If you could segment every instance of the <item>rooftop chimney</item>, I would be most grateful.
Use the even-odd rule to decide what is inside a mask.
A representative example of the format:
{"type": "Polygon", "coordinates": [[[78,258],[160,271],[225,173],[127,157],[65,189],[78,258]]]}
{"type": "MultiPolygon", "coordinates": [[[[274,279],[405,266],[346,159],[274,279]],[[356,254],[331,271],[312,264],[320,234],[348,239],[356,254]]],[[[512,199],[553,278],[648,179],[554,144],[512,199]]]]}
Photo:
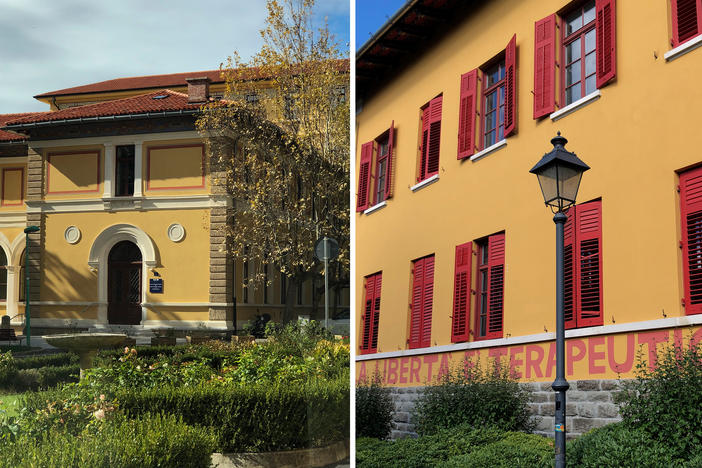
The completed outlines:
{"type": "Polygon", "coordinates": [[[199,77],[195,78],[187,78],[188,88],[187,92],[188,96],[188,104],[203,104],[209,102],[209,87],[210,79],[207,77],[199,77]]]}

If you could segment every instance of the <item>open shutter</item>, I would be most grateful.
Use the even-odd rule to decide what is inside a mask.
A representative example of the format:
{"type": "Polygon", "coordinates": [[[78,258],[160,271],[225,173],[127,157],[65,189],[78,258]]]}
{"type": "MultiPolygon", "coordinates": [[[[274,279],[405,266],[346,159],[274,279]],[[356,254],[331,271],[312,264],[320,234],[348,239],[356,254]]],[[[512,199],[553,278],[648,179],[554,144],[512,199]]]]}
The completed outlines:
{"type": "Polygon", "coordinates": [[[369,199],[371,172],[371,168],[374,142],[363,143],[361,150],[361,158],[359,170],[359,174],[357,200],[356,212],[361,212],[369,207],[369,199]]]}
{"type": "Polygon", "coordinates": [[[702,167],[680,174],[680,186],[682,225],[682,247],[685,314],[689,315],[702,313],[702,167]]]}
{"type": "Polygon", "coordinates": [[[475,126],[477,91],[477,69],[461,75],[459,118],[458,151],[457,159],[463,159],[474,154],[475,142],[475,126]]]}
{"type": "Polygon", "coordinates": [[[379,273],[374,275],[375,283],[372,308],[372,315],[370,339],[370,347],[369,352],[377,352],[378,335],[378,331],[380,308],[381,295],[382,273],[379,273]]]}
{"type": "Polygon", "coordinates": [[[422,346],[421,341],[422,322],[423,310],[423,294],[424,272],[424,259],[419,259],[413,262],[413,274],[412,297],[410,320],[410,333],[409,348],[418,348],[422,346]]]}
{"type": "Polygon", "coordinates": [[[596,5],[596,56],[597,60],[596,81],[596,85],[598,89],[602,87],[616,76],[616,42],[615,0],[597,0],[596,5]]]}
{"type": "Polygon", "coordinates": [[[515,132],[517,119],[516,110],[516,35],[514,35],[508,44],[505,50],[505,99],[504,132],[505,138],[515,132]]]}
{"type": "Polygon", "coordinates": [[[576,259],[578,263],[578,289],[576,307],[576,318],[578,327],[594,326],[603,324],[602,306],[602,239],[601,200],[582,204],[577,207],[576,218],[576,259]]]}
{"type": "Polygon", "coordinates": [[[577,327],[576,320],[575,307],[577,291],[576,282],[576,278],[578,277],[574,260],[575,240],[575,223],[577,207],[573,205],[568,211],[567,216],[567,220],[564,227],[564,306],[565,328],[568,329],[577,327]]]}
{"type": "Polygon", "coordinates": [[[469,337],[469,331],[470,301],[472,246],[472,241],[464,244],[456,246],[455,261],[454,288],[451,341],[456,342],[468,341],[469,337]]]}
{"type": "Polygon", "coordinates": [[[417,180],[421,181],[427,178],[426,170],[427,156],[428,151],[430,120],[430,105],[428,105],[423,109],[422,118],[422,129],[420,153],[421,154],[419,174],[417,180]]]}
{"type": "Polygon", "coordinates": [[[488,326],[486,338],[498,338],[502,337],[503,331],[503,311],[504,289],[505,236],[505,233],[491,235],[488,240],[488,326]]]}
{"type": "Polygon", "coordinates": [[[555,57],[556,37],[555,33],[556,19],[556,15],[553,14],[535,23],[535,61],[534,66],[535,70],[534,81],[534,101],[533,118],[536,119],[549,114],[555,111],[555,57]]]}
{"type": "Polygon", "coordinates": [[[375,276],[366,277],[365,284],[364,311],[362,316],[363,328],[362,338],[360,347],[362,354],[370,352],[372,331],[373,313],[373,307],[375,292],[375,276]]]}
{"type": "Polygon", "coordinates": [[[439,164],[442,108],[442,96],[439,96],[431,101],[429,107],[430,111],[429,120],[429,132],[428,141],[426,178],[438,174],[439,164]]]}
{"type": "Polygon", "coordinates": [[[431,329],[433,302],[434,265],[434,256],[432,255],[424,259],[424,273],[422,305],[422,325],[420,344],[421,347],[427,347],[431,345],[431,329]]]}
{"type": "Polygon", "coordinates": [[[672,25],[673,33],[673,46],[675,47],[700,34],[702,27],[702,0],[671,0],[672,25]]]}
{"type": "Polygon", "coordinates": [[[385,188],[384,186],[385,195],[385,199],[391,198],[392,194],[393,166],[394,135],[394,119],[389,130],[388,143],[388,152],[386,169],[385,188]]]}

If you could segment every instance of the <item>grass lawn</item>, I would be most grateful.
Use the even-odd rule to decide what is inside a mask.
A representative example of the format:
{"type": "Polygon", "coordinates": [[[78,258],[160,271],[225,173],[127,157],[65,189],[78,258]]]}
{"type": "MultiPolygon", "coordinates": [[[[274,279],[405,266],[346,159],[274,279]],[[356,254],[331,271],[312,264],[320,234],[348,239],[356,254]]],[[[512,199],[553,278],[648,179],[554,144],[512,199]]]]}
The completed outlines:
{"type": "Polygon", "coordinates": [[[0,394],[0,411],[6,411],[5,416],[16,416],[19,409],[18,407],[19,401],[21,394],[8,394],[4,395],[0,394]]]}

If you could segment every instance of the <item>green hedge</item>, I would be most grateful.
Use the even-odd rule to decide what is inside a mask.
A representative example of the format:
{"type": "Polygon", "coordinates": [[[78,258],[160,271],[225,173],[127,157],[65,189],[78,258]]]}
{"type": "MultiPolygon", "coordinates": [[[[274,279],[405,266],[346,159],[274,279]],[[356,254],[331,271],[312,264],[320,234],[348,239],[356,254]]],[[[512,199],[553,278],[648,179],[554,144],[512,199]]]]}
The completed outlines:
{"type": "Polygon", "coordinates": [[[31,391],[35,391],[41,389],[47,389],[55,386],[60,383],[76,382],[79,380],[80,368],[78,364],[55,367],[49,366],[36,369],[35,368],[19,370],[12,381],[6,384],[6,387],[18,392],[31,391]]]}
{"type": "Polygon", "coordinates": [[[356,463],[358,468],[415,468],[438,467],[468,467],[481,468],[489,466],[508,467],[551,467],[554,451],[552,442],[541,436],[516,432],[508,432],[493,428],[472,429],[465,425],[447,429],[442,429],[433,434],[413,439],[402,439],[394,441],[381,441],[377,439],[361,438],[356,440],[356,463]]]}
{"type": "Polygon", "coordinates": [[[368,437],[381,439],[385,439],[390,435],[393,425],[392,419],[395,406],[392,398],[390,394],[390,388],[382,386],[379,376],[374,376],[370,381],[364,382],[360,382],[355,391],[355,397],[356,405],[355,409],[356,415],[356,437],[368,437]]]}
{"type": "Polygon", "coordinates": [[[60,353],[48,355],[19,358],[15,358],[16,365],[17,369],[26,369],[39,368],[49,366],[56,366],[56,367],[74,364],[78,364],[79,358],[77,354],[71,353],[60,353]]]}
{"type": "Polygon", "coordinates": [[[157,467],[170,468],[185,467],[201,468],[210,467],[210,457],[215,445],[215,436],[211,431],[201,428],[189,427],[173,416],[149,416],[135,420],[117,420],[86,428],[78,437],[54,430],[45,433],[40,437],[23,437],[12,443],[3,444],[0,459],[0,467],[15,468],[20,467],[43,468],[66,467],[97,468],[109,468],[113,467],[128,468],[157,467]]]}
{"type": "Polygon", "coordinates": [[[220,450],[225,452],[270,451],[293,449],[322,445],[347,438],[349,433],[349,394],[348,379],[338,379],[330,382],[321,381],[302,385],[279,384],[235,386],[201,386],[193,388],[181,387],[176,388],[170,387],[147,390],[126,390],[118,393],[116,398],[119,406],[129,417],[134,418],[150,412],[161,412],[180,416],[188,424],[210,427],[218,433],[220,450]]]}

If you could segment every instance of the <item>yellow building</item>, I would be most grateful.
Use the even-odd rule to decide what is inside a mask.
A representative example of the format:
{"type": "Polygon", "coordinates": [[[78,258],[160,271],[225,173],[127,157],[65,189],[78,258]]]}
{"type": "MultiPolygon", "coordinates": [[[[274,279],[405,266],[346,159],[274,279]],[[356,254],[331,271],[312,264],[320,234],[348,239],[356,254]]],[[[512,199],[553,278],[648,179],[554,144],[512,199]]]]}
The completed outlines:
{"type": "MultiPolygon", "coordinates": [[[[260,315],[268,314],[274,321],[281,318],[286,296],[286,282],[275,265],[260,265],[235,259],[226,250],[223,229],[231,220],[233,201],[216,182],[219,175],[205,149],[206,140],[194,129],[201,105],[224,96],[225,83],[218,70],[180,74],[123,78],[41,94],[35,97],[51,106],[47,113],[0,115],[0,315],[8,314],[16,326],[24,323],[24,227],[38,225],[39,233],[29,235],[29,268],[32,327],[36,329],[120,327],[135,330],[170,327],[233,330],[260,315]],[[257,287],[243,285],[256,268],[262,268],[269,282],[257,287]]],[[[320,297],[310,282],[299,287],[295,309],[299,315],[319,318],[320,297]]],[[[335,311],[342,312],[346,303],[340,294],[333,304],[335,311]]],[[[233,154],[237,147],[236,136],[226,139],[233,154]]]]}
{"type": "Polygon", "coordinates": [[[551,148],[549,141],[560,131],[569,141],[567,146],[592,168],[583,175],[576,208],[570,210],[566,236],[566,378],[598,381],[632,376],[637,351],[651,363],[662,346],[702,342],[702,300],[700,294],[698,179],[702,173],[702,136],[698,130],[702,96],[699,80],[702,66],[702,5],[699,0],[642,2],[605,0],[549,0],[472,2],[415,0],[406,3],[357,53],[356,224],[357,378],[366,378],[379,371],[387,386],[422,386],[465,359],[504,358],[523,381],[551,382],[555,376],[555,227],[530,168],[551,148]]]}

